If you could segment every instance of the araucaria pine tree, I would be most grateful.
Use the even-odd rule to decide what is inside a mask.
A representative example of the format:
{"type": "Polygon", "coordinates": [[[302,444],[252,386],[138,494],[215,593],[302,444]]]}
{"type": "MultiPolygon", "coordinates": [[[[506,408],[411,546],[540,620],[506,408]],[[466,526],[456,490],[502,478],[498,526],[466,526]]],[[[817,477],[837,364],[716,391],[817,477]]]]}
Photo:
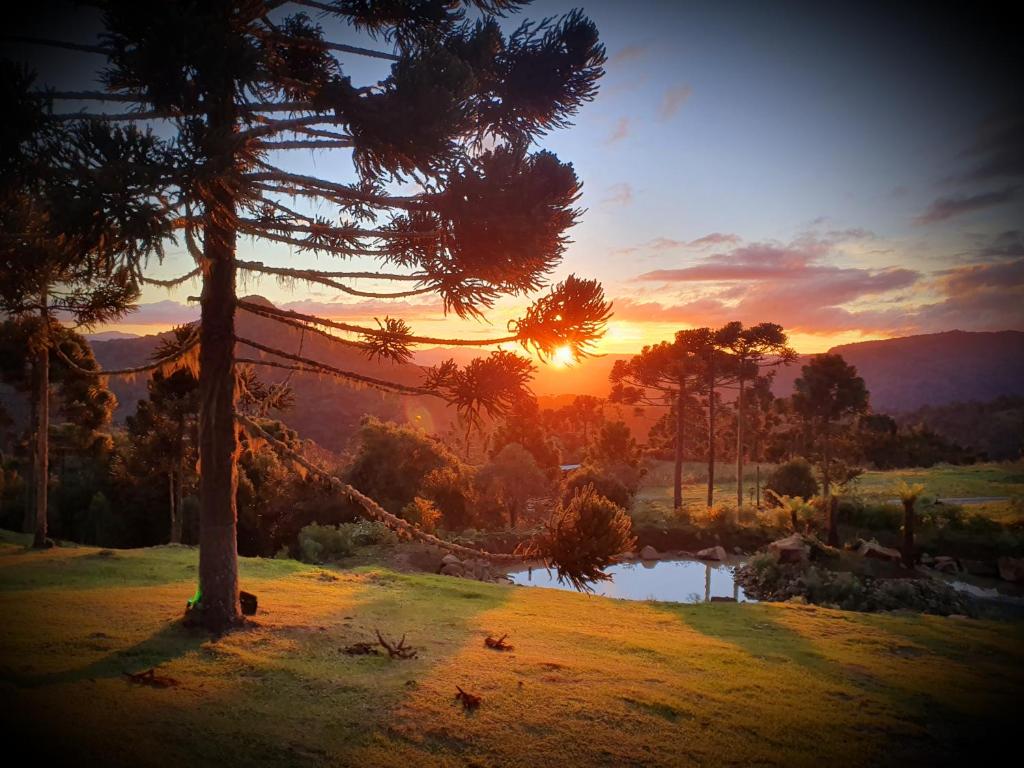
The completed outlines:
{"type": "MultiPolygon", "coordinates": [[[[70,340],[60,318],[69,318],[79,327],[109,321],[127,312],[138,294],[137,282],[122,258],[136,251],[135,212],[107,220],[97,213],[87,216],[69,196],[67,164],[72,137],[47,121],[44,98],[34,91],[34,78],[29,69],[9,61],[0,61],[0,97],[7,111],[0,130],[0,314],[33,324],[27,343],[33,387],[29,398],[35,431],[31,464],[33,477],[32,510],[26,516],[26,529],[34,534],[34,547],[50,546],[47,534],[51,369],[51,356],[78,356],[73,343],[63,352],[60,346],[70,340]]],[[[135,158],[133,152],[116,140],[105,149],[126,148],[124,160],[130,164],[135,158]]],[[[130,173],[117,182],[124,183],[135,175],[130,173]]]]}
{"type": "MultiPolygon", "coordinates": [[[[524,4],[515,0],[396,0],[384,3],[358,1],[181,0],[156,3],[100,1],[104,31],[95,44],[70,46],[98,59],[103,87],[89,92],[49,92],[55,103],[95,103],[87,114],[58,108],[51,119],[67,125],[76,205],[113,220],[141,206],[152,206],[153,238],[182,237],[198,266],[179,282],[198,276],[202,280],[199,362],[200,557],[198,615],[214,631],[239,621],[235,496],[239,439],[236,403],[235,345],[262,352],[255,363],[327,374],[389,391],[438,395],[468,413],[502,414],[522,388],[521,367],[502,353],[468,373],[451,364],[440,366],[417,388],[361,376],[235,335],[236,310],[254,313],[384,358],[407,361],[415,344],[482,345],[515,341],[544,355],[567,344],[579,355],[601,334],[610,309],[599,283],[573,276],[548,289],[546,280],[563,255],[581,187],[572,167],[534,145],[549,130],[567,126],[579,107],[594,97],[606,54],[593,24],[579,12],[503,31],[498,18],[524,4]],[[482,317],[502,296],[523,296],[547,289],[504,334],[490,339],[431,338],[417,333],[401,317],[351,324],[242,302],[235,295],[240,273],[315,284],[352,297],[393,300],[436,295],[447,311],[463,318],[482,317]],[[372,259],[377,268],[332,272],[300,265],[274,266],[238,258],[239,238],[289,245],[294,254],[372,259]],[[127,146],[151,178],[145,187],[112,189],[108,169],[121,160],[111,153],[127,146]],[[345,64],[360,56],[392,63],[382,80],[354,84],[345,64]],[[319,177],[296,172],[287,157],[294,151],[321,152],[320,169],[349,168],[348,174],[319,177]],[[335,30],[347,27],[367,38],[368,48],[327,40],[320,22],[335,30]]],[[[144,280],[143,257],[135,259],[138,280],[144,280]]]]}

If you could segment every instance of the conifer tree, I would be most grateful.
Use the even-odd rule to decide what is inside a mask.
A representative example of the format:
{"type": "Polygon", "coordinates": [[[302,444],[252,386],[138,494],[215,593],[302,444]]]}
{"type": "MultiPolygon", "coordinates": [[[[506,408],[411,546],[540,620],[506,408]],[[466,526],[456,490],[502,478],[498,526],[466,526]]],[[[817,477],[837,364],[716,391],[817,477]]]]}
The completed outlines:
{"type": "Polygon", "coordinates": [[[593,98],[606,56],[593,24],[579,12],[503,30],[497,18],[525,4],[516,0],[399,0],[390,3],[234,0],[182,0],[152,4],[112,0],[99,3],[105,31],[94,44],[34,40],[98,56],[102,83],[95,91],[46,93],[57,104],[86,103],[89,113],[56,110],[50,121],[70,125],[68,183],[76,209],[104,221],[122,222],[137,239],[129,251],[138,281],[145,281],[145,260],[158,243],[180,234],[197,267],[166,286],[202,279],[199,349],[200,562],[197,613],[208,628],[220,631],[239,621],[235,494],[239,422],[254,424],[237,410],[236,345],[257,351],[251,364],[325,374],[386,391],[442,397],[466,414],[502,415],[523,389],[522,366],[501,352],[465,371],[450,362],[436,367],[417,388],[346,371],[235,335],[235,311],[253,313],[383,358],[406,362],[416,344],[478,346],[516,343],[545,355],[565,345],[581,356],[600,335],[611,309],[598,282],[571,276],[541,294],[506,333],[489,338],[437,338],[418,333],[401,317],[351,324],[239,301],[235,286],[240,275],[266,276],[328,288],[346,296],[388,301],[431,295],[458,318],[482,318],[502,296],[528,296],[542,290],[563,255],[581,187],[572,167],[534,145],[550,130],[567,126],[581,105],[593,98]],[[376,268],[338,271],[244,260],[237,255],[239,238],[288,245],[294,254],[373,260],[376,268]],[[325,152],[321,168],[350,167],[346,177],[313,176],[290,169],[289,152],[325,152]],[[390,71],[377,82],[355,85],[344,67],[355,56],[391,62],[390,71]],[[345,25],[366,37],[370,48],[331,40],[313,15],[334,28],[345,25]],[[111,190],[110,170],[124,165],[127,182],[111,190]],[[151,225],[142,234],[130,226],[142,221],[151,225]]]}
{"type": "Polygon", "coordinates": [[[736,411],[736,442],[737,510],[743,506],[743,473],[746,448],[744,427],[746,419],[745,396],[747,383],[756,378],[761,368],[789,364],[796,360],[796,352],[787,345],[787,336],[780,325],[772,323],[762,323],[746,328],[737,320],[724,326],[716,332],[716,339],[719,345],[732,356],[737,390],[736,411]]]}

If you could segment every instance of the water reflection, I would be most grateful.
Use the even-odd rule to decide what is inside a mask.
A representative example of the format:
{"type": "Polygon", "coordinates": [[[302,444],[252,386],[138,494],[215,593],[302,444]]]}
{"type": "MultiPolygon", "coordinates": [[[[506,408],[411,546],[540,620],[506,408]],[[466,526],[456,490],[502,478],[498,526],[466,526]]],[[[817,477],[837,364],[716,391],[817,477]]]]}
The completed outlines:
{"type": "MultiPolygon", "coordinates": [[[[733,565],[706,562],[688,559],[644,561],[617,564],[606,570],[614,580],[593,585],[596,594],[621,599],[692,603],[709,602],[714,598],[753,602],[745,594],[733,578],[733,565]]],[[[553,571],[539,568],[510,574],[516,584],[572,590],[568,584],[559,584],[553,571]]]]}

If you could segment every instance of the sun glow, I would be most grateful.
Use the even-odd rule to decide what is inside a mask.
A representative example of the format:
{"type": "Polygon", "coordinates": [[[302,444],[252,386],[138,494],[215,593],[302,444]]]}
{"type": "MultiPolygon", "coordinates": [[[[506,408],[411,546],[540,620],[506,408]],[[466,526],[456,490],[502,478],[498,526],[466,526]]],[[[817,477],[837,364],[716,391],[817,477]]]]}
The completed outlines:
{"type": "Polygon", "coordinates": [[[551,362],[554,367],[563,368],[572,366],[576,361],[572,349],[568,346],[561,346],[554,351],[551,358],[551,362]]]}

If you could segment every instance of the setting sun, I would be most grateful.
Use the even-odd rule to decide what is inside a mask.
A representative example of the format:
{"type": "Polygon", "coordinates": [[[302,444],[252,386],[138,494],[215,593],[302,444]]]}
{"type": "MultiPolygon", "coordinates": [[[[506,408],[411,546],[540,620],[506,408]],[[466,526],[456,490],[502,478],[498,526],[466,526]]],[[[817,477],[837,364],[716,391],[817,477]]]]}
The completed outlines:
{"type": "Polygon", "coordinates": [[[572,366],[576,361],[572,349],[568,346],[561,346],[554,351],[551,358],[551,364],[556,367],[562,368],[572,366]]]}

